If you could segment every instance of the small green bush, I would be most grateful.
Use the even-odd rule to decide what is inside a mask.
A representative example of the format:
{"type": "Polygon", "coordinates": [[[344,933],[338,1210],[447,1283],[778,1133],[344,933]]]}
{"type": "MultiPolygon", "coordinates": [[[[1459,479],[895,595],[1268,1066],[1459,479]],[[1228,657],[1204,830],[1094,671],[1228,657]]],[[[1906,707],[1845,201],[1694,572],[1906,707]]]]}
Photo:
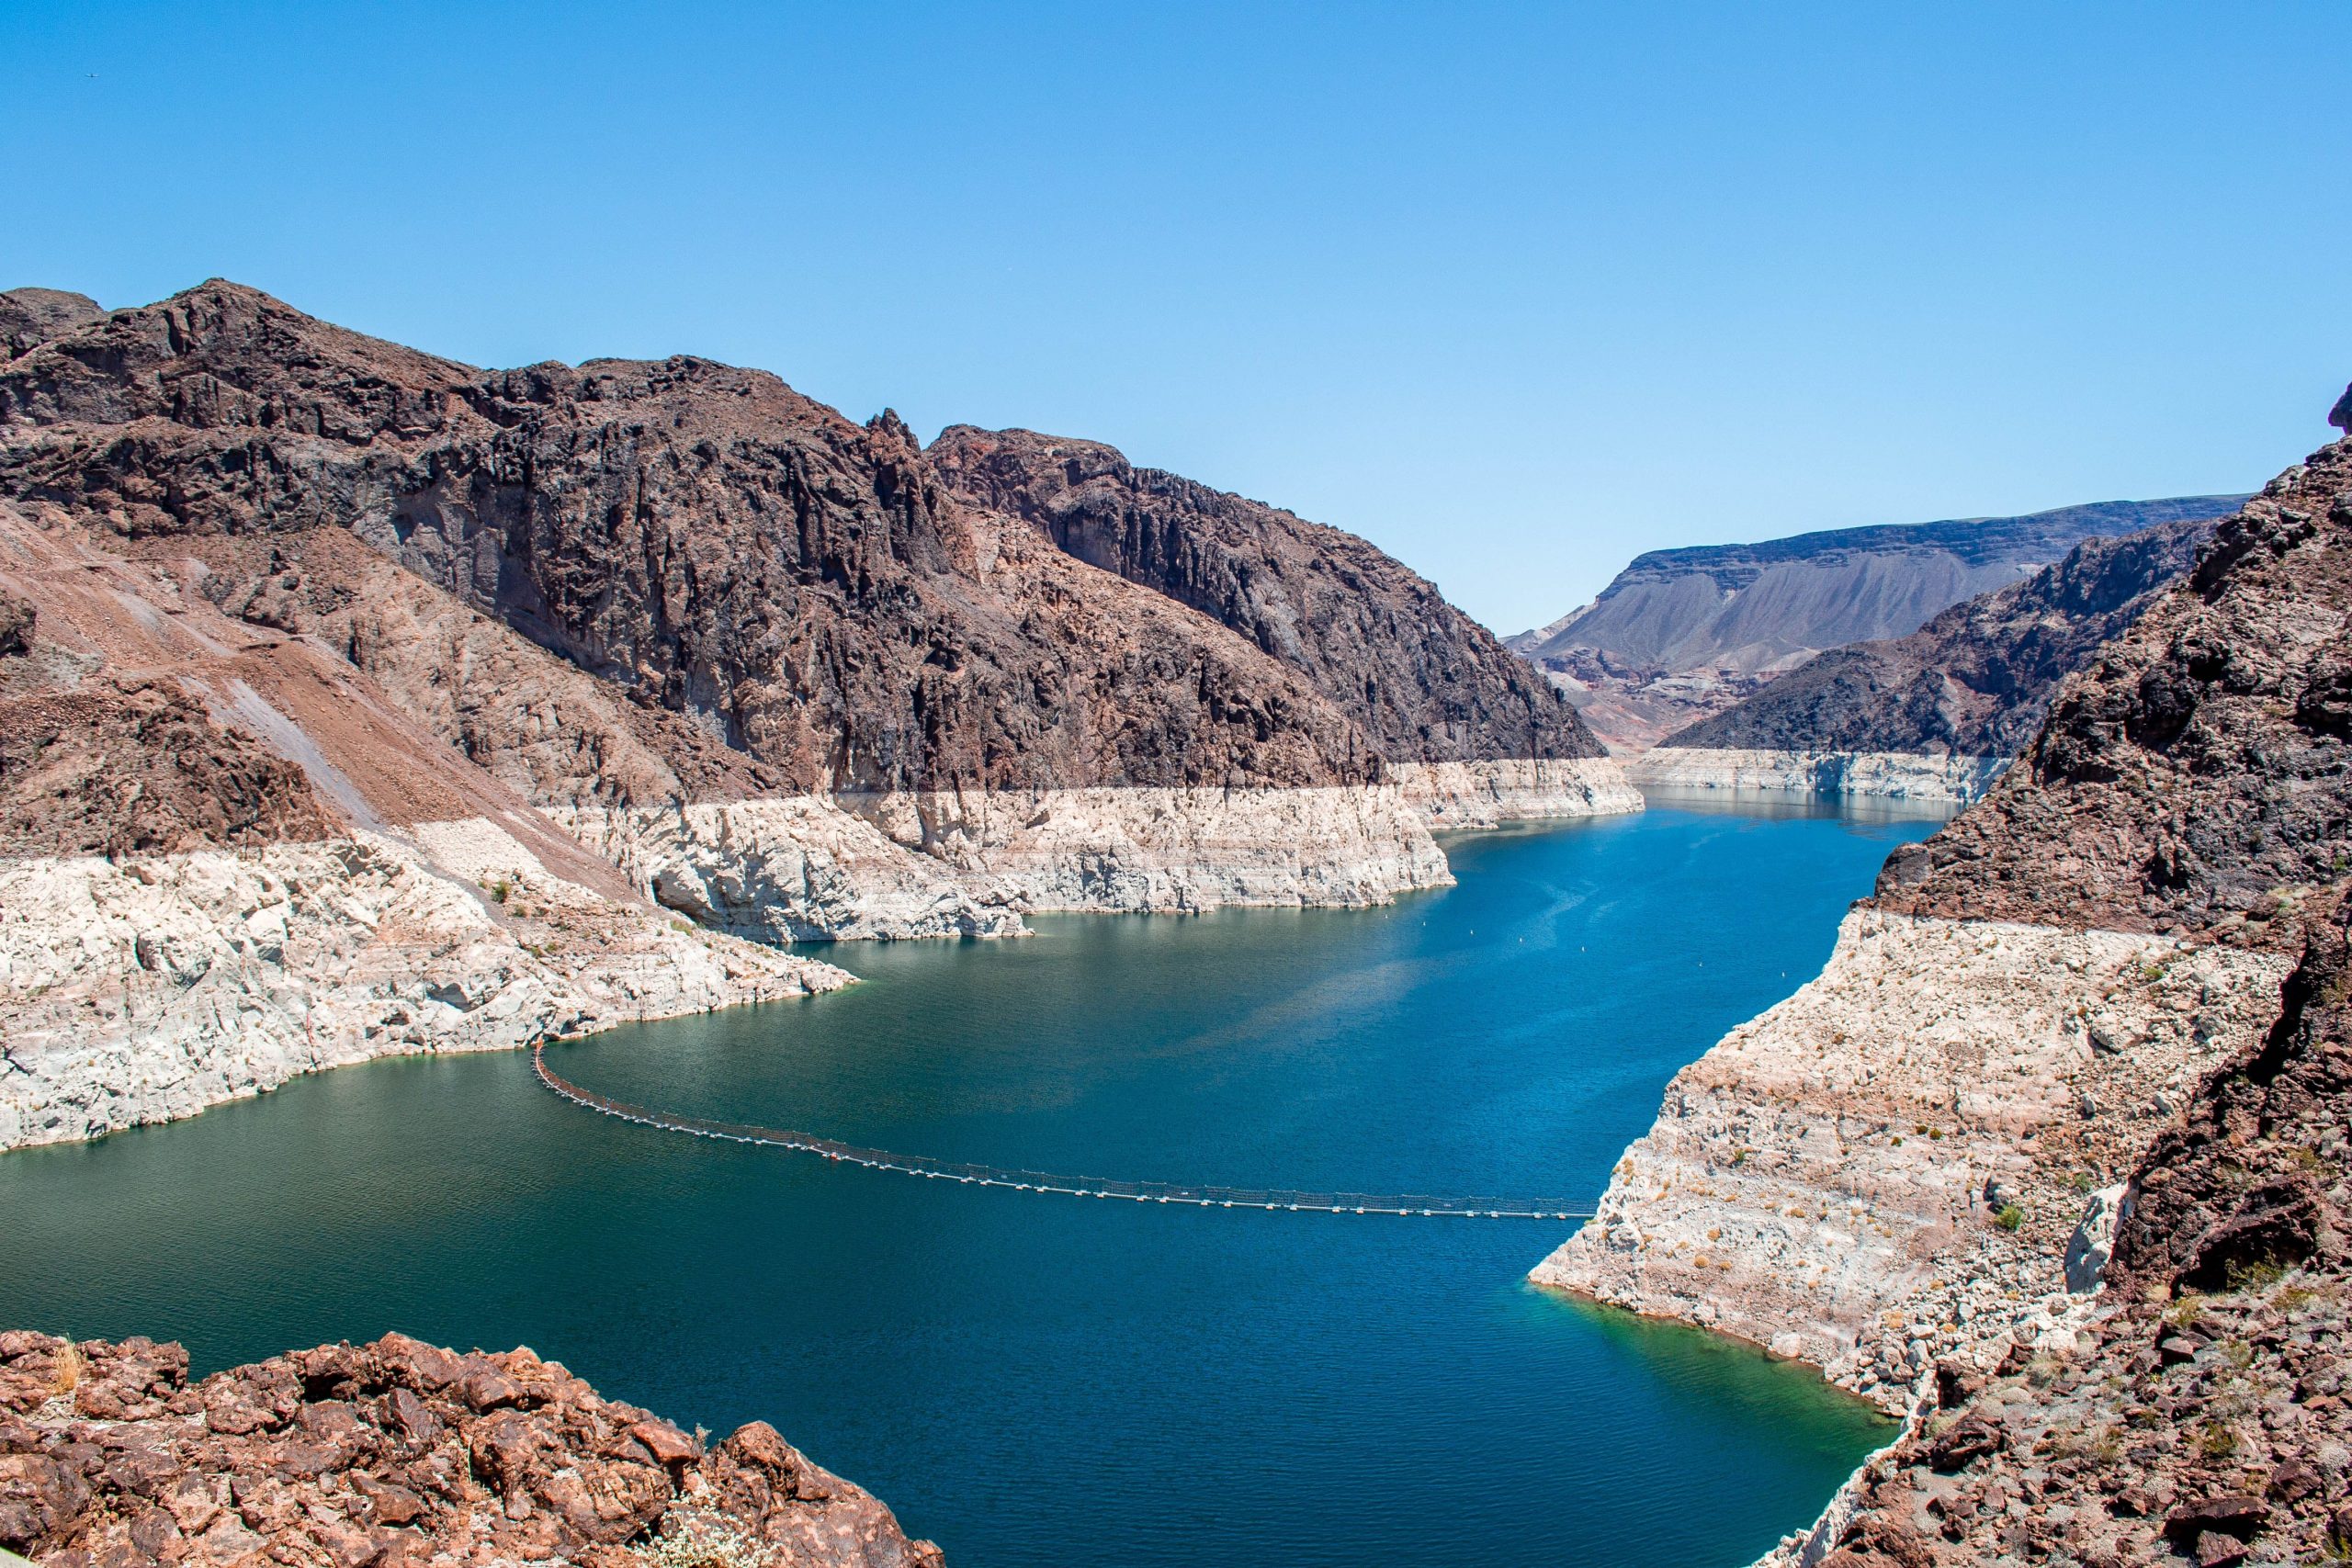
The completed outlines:
{"type": "Polygon", "coordinates": [[[2007,1231],[2014,1233],[2021,1229],[2027,1218],[2025,1211],[2017,1203],[2005,1204],[1995,1215],[1995,1223],[2007,1231]]]}

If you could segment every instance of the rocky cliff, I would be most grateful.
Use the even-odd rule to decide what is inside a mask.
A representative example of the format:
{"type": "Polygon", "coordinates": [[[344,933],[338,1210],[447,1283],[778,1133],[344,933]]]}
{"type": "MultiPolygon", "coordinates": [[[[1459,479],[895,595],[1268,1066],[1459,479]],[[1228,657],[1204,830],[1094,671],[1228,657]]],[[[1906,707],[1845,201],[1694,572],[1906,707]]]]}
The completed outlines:
{"type": "Polygon", "coordinates": [[[2336,1255],[2345,1195],[2339,906],[2352,853],[2352,778],[2335,686],[2352,597],[2352,443],[2338,443],[2290,469],[2220,526],[2197,565],[2062,686],[2039,739],[1986,797],[1931,840],[1891,856],[1871,907],[1850,919],[1825,976],[1678,1076],[1658,1122],[1621,1165],[1595,1222],[1539,1267],[1536,1277],[1643,1311],[1713,1323],[1811,1361],[1910,1418],[1906,1441],[1873,1465],[1784,1559],[1803,1562],[2141,1562],[2177,1553],[2209,1564],[2322,1550],[2352,1474],[2335,1421],[2336,1255]]]}
{"type": "Polygon", "coordinates": [[[1907,637],[1950,605],[2018,583],[2089,538],[2125,536],[2157,525],[2217,518],[2245,499],[2241,496],[2097,503],[2024,516],[1835,530],[1762,543],[1657,551],[1637,558],[1592,604],[1545,627],[1507,639],[1508,646],[1551,674],[1615,748],[1638,750],[1720,712],[1829,649],[1907,637]]]}
{"type": "Polygon", "coordinates": [[[1110,446],[1015,430],[993,432],[952,425],[928,452],[946,485],[973,503],[1020,520],[1077,558],[1182,603],[1239,633],[1265,653],[1301,672],[1318,693],[1355,721],[1383,757],[1395,763],[1597,758],[1603,750],[1562,698],[1421,578],[1360,538],[1160,470],[1136,468],[1110,446]]]}
{"type": "Polygon", "coordinates": [[[891,415],[858,426],[765,375],[687,358],[484,371],[342,331],[249,289],[216,282],[132,311],[39,289],[0,296],[0,1012],[12,1027],[0,1088],[0,1144],[85,1135],[271,1086],[292,1072],[388,1051],[524,1043],[537,1033],[831,987],[846,976],[752,942],[1017,933],[1033,908],[1197,909],[1232,902],[1363,905],[1449,879],[1430,828],[1640,807],[1575,716],[1418,579],[1358,540],[1157,475],[1193,575],[1102,570],[1039,525],[953,486],[891,415]],[[166,962],[141,933],[166,930],[188,951],[166,962]],[[1197,606],[1220,583],[1240,595],[1214,615],[1197,606]]]}
{"type": "Polygon", "coordinates": [[[683,1568],[760,1564],[772,1568],[938,1568],[938,1548],[906,1537],[883,1503],[807,1460],[765,1422],[752,1422],[716,1444],[595,1390],[528,1349],[462,1355],[400,1336],[293,1352],[190,1382],[185,1349],[140,1338],[75,1343],[36,1333],[0,1332],[0,1546],[50,1567],[296,1564],[353,1568],[554,1562],[604,1568],[683,1568]]]}
{"type": "MultiPolygon", "coordinates": [[[[2059,683],[2137,618],[2174,580],[2188,570],[2211,529],[2206,522],[2184,520],[2119,539],[2093,538],[2022,581],[1947,608],[1905,638],[1853,644],[1821,654],[1725,710],[1668,736],[1643,762],[1670,773],[1737,770],[1758,754],[1793,754],[1826,765],[1832,759],[1918,756],[1965,768],[1973,788],[1956,797],[1972,799],[2039,731],[2059,683]]],[[[1848,769],[1835,781],[1844,792],[1872,793],[1876,780],[1848,769]]]]}

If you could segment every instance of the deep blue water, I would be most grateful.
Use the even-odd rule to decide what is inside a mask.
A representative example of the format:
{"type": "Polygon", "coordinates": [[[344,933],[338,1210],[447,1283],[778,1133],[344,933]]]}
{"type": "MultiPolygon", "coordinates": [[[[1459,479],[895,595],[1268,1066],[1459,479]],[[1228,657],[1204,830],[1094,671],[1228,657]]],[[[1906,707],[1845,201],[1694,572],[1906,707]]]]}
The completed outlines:
{"type": "MultiPolygon", "coordinates": [[[[1522,1281],[1566,1225],[1159,1208],[951,1186],[640,1130],[566,1107],[506,1054],[349,1067],[174,1125],[0,1157],[0,1325],[184,1338],[203,1371],[291,1347],[401,1329],[459,1347],[529,1344],[623,1398],[718,1431],[763,1416],[820,1461],[880,1493],[956,1566],[1571,1563],[1663,1568],[1740,1564],[1813,1513],[1884,1426],[1808,1375],[1742,1348],[1558,1299],[1522,1281]]],[[[1637,818],[1453,840],[1458,886],[1373,911],[1229,911],[1200,918],[1041,918],[1030,941],[827,949],[871,983],[830,998],[620,1031],[550,1053],[561,1071],[594,1090],[698,1114],[794,1127],[915,1153],[1106,1176],[1365,1190],[1595,1195],[1676,1068],[1818,970],[1842,912],[1894,843],[1925,836],[1932,822],[1661,807],[1637,818]]]]}

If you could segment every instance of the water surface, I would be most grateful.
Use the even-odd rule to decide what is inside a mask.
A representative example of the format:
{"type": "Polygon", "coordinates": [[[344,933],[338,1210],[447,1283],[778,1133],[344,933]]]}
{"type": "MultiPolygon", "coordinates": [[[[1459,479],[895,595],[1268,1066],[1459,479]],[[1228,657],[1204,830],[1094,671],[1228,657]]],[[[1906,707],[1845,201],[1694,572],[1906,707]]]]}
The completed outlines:
{"type": "MultiPolygon", "coordinates": [[[[641,1130],[571,1109],[535,1085],[521,1055],[380,1062],[316,1077],[178,1124],[0,1157],[0,1325],[182,1337],[203,1371],[288,1348],[399,1329],[463,1347],[529,1344],[621,1397],[718,1432],[761,1416],[819,1460],[878,1492],[960,1568],[1040,1568],[1110,1560],[1157,1566],[1556,1563],[1662,1568],[1737,1565],[1810,1517],[1885,1426],[1809,1375],[1736,1346],[1565,1301],[1522,1282],[1562,1224],[1162,1208],[952,1186],[641,1130]]],[[[1373,911],[1228,911],[1201,918],[1041,918],[1030,941],[827,949],[871,983],[833,997],[616,1031],[553,1054],[560,1071],[596,1091],[707,1116],[788,1126],[909,1152],[1059,1171],[1302,1188],[1596,1195],[1676,1067],[1815,973],[1885,852],[1934,824],[1747,800],[1694,801],[1631,818],[1452,840],[1458,886],[1373,911]]]]}

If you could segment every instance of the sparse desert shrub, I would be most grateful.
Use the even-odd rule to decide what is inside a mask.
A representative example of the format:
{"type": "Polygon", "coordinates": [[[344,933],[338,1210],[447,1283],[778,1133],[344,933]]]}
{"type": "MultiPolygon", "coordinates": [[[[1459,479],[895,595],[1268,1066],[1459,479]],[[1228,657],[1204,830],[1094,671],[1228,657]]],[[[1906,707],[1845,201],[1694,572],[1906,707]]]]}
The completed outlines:
{"type": "Polygon", "coordinates": [[[2026,1213],[2020,1205],[2012,1202],[2003,1205],[1995,1216],[1995,1223],[2006,1231],[2014,1233],[2021,1229],[2026,1221],[2026,1213]]]}
{"type": "Polygon", "coordinates": [[[658,1534],[631,1551],[649,1568],[766,1568],[772,1554],[768,1545],[747,1534],[734,1518],[715,1510],[684,1507],[673,1509],[662,1521],[658,1534]]]}

